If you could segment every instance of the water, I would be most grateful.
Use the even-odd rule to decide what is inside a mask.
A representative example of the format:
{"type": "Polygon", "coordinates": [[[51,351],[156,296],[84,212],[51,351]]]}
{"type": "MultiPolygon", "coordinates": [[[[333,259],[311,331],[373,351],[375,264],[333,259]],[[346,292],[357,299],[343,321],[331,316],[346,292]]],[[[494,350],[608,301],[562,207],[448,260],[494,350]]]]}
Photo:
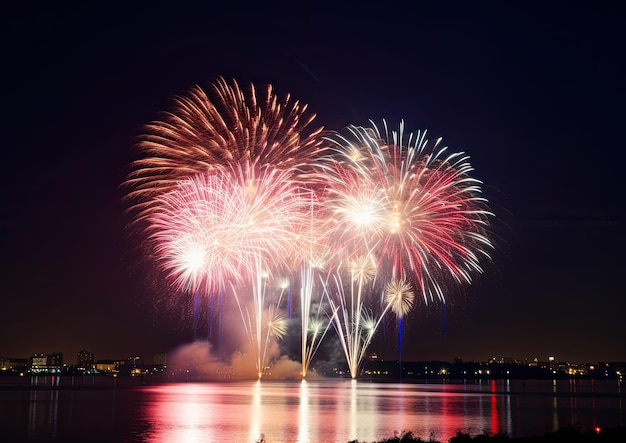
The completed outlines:
{"type": "Polygon", "coordinates": [[[540,435],[576,423],[584,430],[625,425],[624,384],[616,381],[560,380],[507,381],[503,380],[411,384],[366,382],[346,380],[276,381],[213,383],[167,383],[155,385],[122,386],[120,380],[100,379],[94,380],[40,377],[19,388],[0,385],[0,440],[55,441],[220,442],[254,442],[264,435],[266,442],[346,442],[356,439],[369,442],[388,438],[399,432],[409,431],[425,440],[432,438],[446,442],[459,431],[472,434],[505,432],[512,436],[540,435]]]}

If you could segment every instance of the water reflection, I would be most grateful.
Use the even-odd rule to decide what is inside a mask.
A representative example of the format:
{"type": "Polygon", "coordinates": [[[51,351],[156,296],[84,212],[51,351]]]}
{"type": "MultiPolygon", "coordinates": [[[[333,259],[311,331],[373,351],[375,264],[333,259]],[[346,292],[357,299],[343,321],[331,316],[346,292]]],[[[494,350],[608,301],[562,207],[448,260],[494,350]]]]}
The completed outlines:
{"type": "Polygon", "coordinates": [[[349,380],[337,383],[312,382],[282,383],[259,381],[249,383],[170,385],[148,388],[154,397],[148,402],[147,419],[152,425],[150,441],[213,441],[228,438],[235,440],[257,441],[263,436],[269,441],[328,441],[380,439],[408,431],[418,435],[446,440],[460,431],[473,433],[506,431],[512,433],[510,415],[510,402],[505,402],[494,381],[487,392],[459,392],[445,386],[430,388],[419,385],[373,384],[349,380]]]}
{"type": "Polygon", "coordinates": [[[552,399],[552,430],[555,431],[559,429],[558,405],[558,399],[556,395],[557,389],[557,380],[553,380],[552,390],[553,394],[552,399]]]}
{"type": "MultiPolygon", "coordinates": [[[[55,441],[57,434],[58,413],[59,405],[59,391],[55,389],[41,391],[37,390],[30,391],[29,396],[28,423],[28,435],[32,440],[40,435],[40,430],[45,430],[45,437],[55,441]]],[[[35,383],[45,383],[50,382],[50,386],[57,386],[59,377],[52,376],[50,380],[47,379],[42,381],[43,377],[36,377],[35,383]]]]}
{"type": "Polygon", "coordinates": [[[309,419],[309,406],[310,398],[308,394],[309,390],[307,380],[302,380],[300,386],[300,401],[298,415],[299,420],[298,421],[299,425],[298,434],[298,441],[309,441],[310,437],[309,432],[310,432],[309,419]]]}
{"type": "Polygon", "coordinates": [[[491,391],[492,395],[490,396],[491,412],[490,419],[491,417],[490,423],[490,427],[491,433],[496,434],[499,432],[498,419],[498,414],[496,390],[496,380],[491,380],[491,391]]]}
{"type": "MultiPolygon", "coordinates": [[[[349,425],[350,433],[349,431],[350,440],[356,439],[357,431],[357,381],[353,378],[350,382],[350,396],[349,421],[350,427],[349,425]]],[[[338,411],[339,413],[337,416],[339,417],[342,412],[338,411]]]]}
{"type": "Polygon", "coordinates": [[[505,432],[512,436],[537,435],[576,423],[587,429],[594,427],[612,427],[624,424],[623,394],[613,382],[556,380],[516,382],[504,380],[439,384],[382,384],[349,380],[261,381],[222,383],[185,383],[118,389],[55,388],[56,378],[31,380],[37,388],[28,390],[0,391],[0,426],[21,439],[54,441],[102,439],[156,442],[171,441],[196,442],[232,441],[256,442],[263,436],[267,442],[376,441],[409,431],[419,438],[447,441],[459,431],[472,434],[505,432]]]}
{"type": "Polygon", "coordinates": [[[261,424],[260,419],[262,415],[262,404],[261,393],[262,391],[261,380],[257,380],[254,384],[253,389],[253,395],[251,416],[251,430],[249,438],[249,441],[255,441],[257,436],[260,441],[264,440],[264,435],[261,431],[261,424]]]}

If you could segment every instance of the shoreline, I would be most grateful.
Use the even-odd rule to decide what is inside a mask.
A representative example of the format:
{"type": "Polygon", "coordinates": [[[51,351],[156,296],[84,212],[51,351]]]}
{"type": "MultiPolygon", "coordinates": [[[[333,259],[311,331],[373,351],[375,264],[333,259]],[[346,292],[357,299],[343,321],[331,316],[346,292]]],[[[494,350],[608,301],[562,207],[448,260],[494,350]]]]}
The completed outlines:
{"type": "MultiPolygon", "coordinates": [[[[453,443],[476,442],[485,442],[540,443],[544,442],[559,443],[583,442],[606,443],[621,443],[626,442],[626,426],[620,426],[603,429],[592,429],[585,431],[575,424],[560,428],[557,431],[547,432],[542,435],[538,435],[521,437],[512,437],[505,433],[487,434],[483,433],[472,436],[468,434],[458,431],[457,435],[449,439],[444,441],[432,439],[424,440],[419,437],[415,437],[412,432],[408,432],[386,439],[374,441],[370,443],[453,443]]],[[[352,440],[347,443],[366,443],[368,442],[357,440],[352,440]]]]}

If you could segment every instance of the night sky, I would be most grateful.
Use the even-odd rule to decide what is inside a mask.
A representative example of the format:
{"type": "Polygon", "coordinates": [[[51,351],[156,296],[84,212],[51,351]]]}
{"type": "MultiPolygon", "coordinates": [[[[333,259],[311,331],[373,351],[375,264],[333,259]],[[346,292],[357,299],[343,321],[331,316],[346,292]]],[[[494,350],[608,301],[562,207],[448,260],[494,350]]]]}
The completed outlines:
{"type": "MultiPolygon", "coordinates": [[[[207,87],[220,75],[256,85],[272,84],[280,96],[290,93],[318,115],[314,125],[334,129],[386,119],[393,125],[403,118],[409,130],[426,129],[454,150],[466,150],[498,218],[493,229],[498,246],[484,275],[448,294],[449,306],[419,304],[405,325],[403,360],[482,360],[501,356],[545,360],[549,354],[570,362],[626,361],[625,210],[624,153],[624,68],[625,16],[615,7],[527,6],[522,2],[462,2],[464,6],[417,2],[413,8],[381,2],[326,6],[319,1],[268,7],[258,6],[127,6],[122,8],[66,7],[44,3],[6,11],[4,45],[4,118],[0,218],[0,357],[26,357],[36,353],[63,352],[67,363],[74,363],[78,350],[89,349],[99,359],[141,355],[150,363],[154,352],[167,352],[192,339],[191,319],[181,302],[175,302],[164,278],[141,256],[136,239],[128,234],[121,184],[134,157],[133,141],[146,123],[171,106],[171,98],[196,84],[207,87]]],[[[397,358],[397,350],[380,342],[396,334],[389,328],[370,348],[384,358],[397,358]]]]}

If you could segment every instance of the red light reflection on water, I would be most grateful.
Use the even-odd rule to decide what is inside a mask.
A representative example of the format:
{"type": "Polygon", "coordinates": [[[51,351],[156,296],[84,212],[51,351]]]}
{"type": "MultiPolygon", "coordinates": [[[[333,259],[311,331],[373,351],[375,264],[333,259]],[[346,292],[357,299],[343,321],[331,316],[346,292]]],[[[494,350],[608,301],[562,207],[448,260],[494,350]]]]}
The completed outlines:
{"type": "Polygon", "coordinates": [[[216,441],[220,438],[219,431],[219,412],[211,407],[214,400],[211,391],[193,384],[183,385],[160,386],[151,389],[154,394],[154,401],[149,403],[146,411],[151,430],[145,437],[150,441],[176,441],[185,442],[216,441]]]}
{"type": "Polygon", "coordinates": [[[150,387],[145,389],[149,394],[144,413],[148,431],[143,434],[144,440],[153,442],[172,441],[194,442],[205,441],[255,441],[264,436],[267,441],[328,441],[379,440],[409,431],[421,438],[434,438],[444,442],[460,432],[476,435],[485,432],[497,433],[500,428],[498,407],[500,395],[496,391],[495,382],[481,386],[377,384],[347,380],[328,382],[272,382],[265,381],[213,384],[196,383],[150,387]]]}
{"type": "Polygon", "coordinates": [[[481,390],[480,386],[454,384],[439,386],[431,392],[421,393],[432,398],[428,403],[432,406],[426,410],[422,422],[420,435],[427,437],[432,436],[441,441],[446,441],[460,432],[473,435],[486,432],[497,433],[500,429],[498,409],[499,405],[495,381],[491,382],[488,393],[481,390]]]}
{"type": "Polygon", "coordinates": [[[291,435],[298,427],[298,407],[289,407],[297,397],[297,391],[287,395],[263,387],[261,380],[250,383],[225,383],[221,384],[201,383],[178,384],[155,386],[147,389],[151,394],[151,400],[146,405],[145,413],[150,431],[143,435],[146,441],[159,442],[247,441],[252,442],[259,440],[265,434],[272,434],[272,440],[280,440],[285,435],[291,435]]]}
{"type": "Polygon", "coordinates": [[[491,396],[491,432],[494,434],[498,433],[498,411],[497,413],[496,381],[491,379],[491,391],[492,395],[491,396]]]}
{"type": "Polygon", "coordinates": [[[424,440],[447,441],[458,432],[475,435],[485,432],[495,433],[504,431],[511,436],[533,436],[579,422],[583,429],[605,428],[624,424],[626,415],[623,406],[623,388],[612,381],[562,380],[453,382],[446,384],[374,383],[358,380],[265,381],[221,383],[189,383],[107,389],[109,380],[95,379],[90,381],[96,389],[84,389],[90,379],[55,377],[26,379],[34,389],[0,390],[0,426],[8,439],[23,440],[94,441],[92,440],[165,442],[234,441],[254,442],[264,433],[267,442],[378,441],[409,431],[424,440]],[[59,386],[81,386],[81,389],[55,389],[59,386]]]}

